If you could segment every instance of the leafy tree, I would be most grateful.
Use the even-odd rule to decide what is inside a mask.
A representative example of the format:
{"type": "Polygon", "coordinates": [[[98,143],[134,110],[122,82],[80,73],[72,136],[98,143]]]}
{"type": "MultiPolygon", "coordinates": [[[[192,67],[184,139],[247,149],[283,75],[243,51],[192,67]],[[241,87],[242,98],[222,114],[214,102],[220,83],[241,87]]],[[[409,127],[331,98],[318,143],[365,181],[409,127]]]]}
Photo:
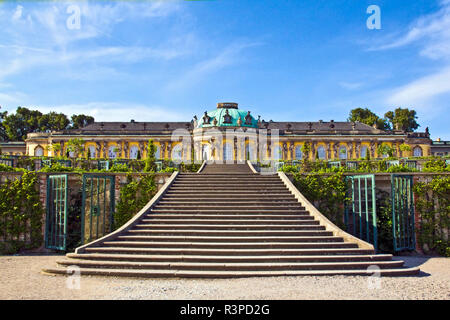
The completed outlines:
{"type": "Polygon", "coordinates": [[[93,117],[82,114],[78,115],[72,115],[71,120],[71,126],[73,129],[77,129],[82,128],[94,122],[95,121],[93,117]]]}
{"type": "Polygon", "coordinates": [[[145,163],[144,172],[155,172],[156,170],[156,158],[155,156],[157,148],[156,147],[152,139],[150,139],[147,146],[147,156],[145,160],[145,163]]]}
{"type": "Polygon", "coordinates": [[[384,130],[389,129],[389,126],[385,119],[383,119],[378,116],[370,110],[367,108],[355,108],[350,111],[349,118],[346,120],[353,122],[359,122],[372,126],[375,124],[378,129],[384,130]]]}
{"type": "Polygon", "coordinates": [[[4,128],[3,122],[5,118],[7,115],[7,111],[3,112],[0,112],[0,140],[4,141],[7,140],[8,140],[8,138],[5,127],[4,128]]]}
{"type": "Polygon", "coordinates": [[[311,150],[311,144],[310,146],[309,142],[305,142],[302,146],[301,149],[303,156],[304,159],[308,159],[309,158],[309,154],[311,150]]]}
{"type": "Polygon", "coordinates": [[[385,143],[383,143],[379,145],[377,149],[377,153],[383,155],[389,155],[387,156],[392,157],[394,152],[394,149],[389,145],[385,143]]]}
{"type": "Polygon", "coordinates": [[[52,112],[48,112],[50,113],[44,114],[38,118],[39,127],[39,131],[43,132],[50,131],[59,131],[63,130],[67,128],[70,122],[67,117],[67,116],[61,113],[52,112]]]}
{"type": "Polygon", "coordinates": [[[76,157],[78,157],[80,155],[84,154],[84,146],[85,142],[83,139],[77,138],[73,138],[68,141],[68,145],[67,150],[70,152],[74,152],[75,156],[76,157]]]}
{"type": "Polygon", "coordinates": [[[61,145],[58,143],[53,143],[51,146],[51,150],[53,150],[54,154],[53,152],[53,156],[56,156],[56,154],[60,153],[61,149],[61,145]]]}
{"type": "Polygon", "coordinates": [[[402,109],[403,108],[398,108],[393,111],[389,111],[384,115],[387,121],[391,123],[393,129],[402,130],[407,132],[411,132],[418,128],[419,124],[416,121],[417,118],[416,111],[406,108],[402,109]]]}
{"type": "Polygon", "coordinates": [[[18,107],[15,114],[6,115],[2,122],[8,140],[13,141],[23,141],[28,133],[35,132],[39,130],[39,119],[42,115],[42,113],[36,110],[31,110],[22,107],[18,107]]]}
{"type": "Polygon", "coordinates": [[[402,154],[402,156],[404,156],[404,152],[409,152],[411,151],[411,147],[408,144],[404,143],[400,145],[399,148],[402,154]]]}

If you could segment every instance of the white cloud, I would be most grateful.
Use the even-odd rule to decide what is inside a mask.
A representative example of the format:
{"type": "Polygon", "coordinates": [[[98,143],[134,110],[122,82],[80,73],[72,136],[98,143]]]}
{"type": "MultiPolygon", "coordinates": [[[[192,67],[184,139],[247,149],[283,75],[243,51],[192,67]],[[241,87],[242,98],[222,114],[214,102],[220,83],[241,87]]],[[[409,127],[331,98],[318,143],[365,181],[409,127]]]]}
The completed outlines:
{"type": "MultiPolygon", "coordinates": [[[[55,2],[22,7],[20,6],[9,12],[12,22],[0,19],[0,35],[4,33],[3,41],[0,45],[0,81],[7,77],[36,68],[65,65],[80,65],[84,63],[96,64],[96,68],[115,63],[110,68],[125,63],[133,63],[147,59],[164,60],[170,60],[191,53],[191,46],[196,42],[192,35],[188,34],[182,39],[170,38],[152,47],[135,45],[125,43],[119,39],[112,39],[121,45],[98,45],[93,42],[86,43],[82,41],[99,38],[111,40],[111,30],[121,21],[125,19],[165,17],[178,9],[178,4],[174,2],[150,2],[138,3],[116,2],[109,4],[92,4],[85,1],[75,3],[80,6],[82,17],[80,30],[69,30],[66,26],[66,20],[70,15],[66,13],[67,3],[55,2]]],[[[2,9],[0,17],[9,15],[2,9]]],[[[95,69],[91,69],[90,73],[95,75],[95,69]]]]}
{"type": "Polygon", "coordinates": [[[390,35],[385,39],[383,44],[371,48],[371,50],[386,50],[409,46],[416,49],[419,55],[429,59],[438,61],[431,71],[416,79],[410,82],[387,91],[384,101],[392,106],[412,107],[412,108],[423,112],[422,118],[429,119],[435,117],[442,111],[447,112],[450,107],[448,100],[442,99],[450,93],[450,0],[440,1],[440,8],[437,12],[417,18],[401,36],[394,36],[390,35]]]}
{"type": "MultiPolygon", "coordinates": [[[[13,106],[15,109],[15,107],[26,99],[26,95],[24,93],[18,92],[0,92],[0,106],[4,109],[5,107],[9,107],[13,106]]],[[[1,83],[0,86],[1,88],[1,83]]]]}
{"type": "Polygon", "coordinates": [[[372,47],[368,50],[384,50],[398,48],[413,44],[417,44],[421,47],[420,54],[431,59],[441,59],[450,60],[450,1],[446,0],[447,1],[441,1],[441,9],[435,13],[421,17],[412,23],[409,27],[406,33],[400,36],[389,35],[382,40],[382,43],[372,47]]]}
{"type": "Polygon", "coordinates": [[[393,105],[411,105],[422,106],[427,108],[426,103],[440,95],[450,92],[450,67],[446,67],[446,68],[436,73],[424,77],[407,84],[407,85],[395,89],[392,94],[388,97],[387,102],[393,105]]]}
{"type": "Polygon", "coordinates": [[[21,18],[22,17],[23,7],[24,6],[18,5],[16,8],[16,10],[13,15],[12,18],[13,20],[17,20],[21,18]]]}

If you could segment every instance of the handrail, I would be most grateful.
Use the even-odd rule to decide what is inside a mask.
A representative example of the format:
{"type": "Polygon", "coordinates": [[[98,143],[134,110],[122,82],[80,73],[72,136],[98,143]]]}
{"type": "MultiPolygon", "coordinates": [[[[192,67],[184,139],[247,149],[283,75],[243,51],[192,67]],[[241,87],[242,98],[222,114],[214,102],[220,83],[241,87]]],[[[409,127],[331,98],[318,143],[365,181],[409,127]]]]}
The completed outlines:
{"type": "Polygon", "coordinates": [[[359,248],[375,250],[373,245],[358,238],[344,231],[338,227],[328,219],[311,203],[305,198],[293,184],[289,179],[284,172],[278,172],[279,176],[283,182],[291,192],[313,217],[319,221],[321,225],[325,226],[327,231],[332,231],[335,236],[341,236],[344,240],[352,242],[356,242],[359,248]]]}
{"type": "Polygon", "coordinates": [[[198,173],[200,173],[204,168],[206,164],[206,160],[204,160],[201,166],[197,172],[198,173]]]}
{"type": "Polygon", "coordinates": [[[179,173],[179,171],[174,171],[164,185],[146,205],[131,219],[125,224],[118,229],[102,237],[91,242],[76,248],[75,253],[83,253],[87,247],[95,247],[100,245],[104,243],[104,242],[122,234],[129,229],[136,225],[141,219],[162,197],[172,184],[179,173]]]}
{"type": "Polygon", "coordinates": [[[250,160],[245,161],[247,162],[247,164],[250,168],[253,173],[258,173],[258,172],[254,167],[250,160]]]}

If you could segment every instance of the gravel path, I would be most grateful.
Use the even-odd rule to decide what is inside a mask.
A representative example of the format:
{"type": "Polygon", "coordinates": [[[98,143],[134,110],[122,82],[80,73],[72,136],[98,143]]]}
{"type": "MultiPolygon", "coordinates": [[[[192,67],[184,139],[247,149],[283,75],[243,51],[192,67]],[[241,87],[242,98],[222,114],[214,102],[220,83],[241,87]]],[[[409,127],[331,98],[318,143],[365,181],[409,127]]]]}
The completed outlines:
{"type": "Polygon", "coordinates": [[[308,299],[443,299],[450,300],[450,259],[431,257],[395,257],[405,261],[407,266],[420,266],[422,273],[414,277],[381,277],[380,288],[368,289],[368,277],[355,276],[309,277],[282,277],[231,279],[139,279],[85,276],[81,278],[80,289],[67,289],[67,277],[41,274],[40,270],[45,267],[55,266],[55,261],[62,257],[58,255],[29,256],[0,256],[0,299],[164,299],[308,299]]]}

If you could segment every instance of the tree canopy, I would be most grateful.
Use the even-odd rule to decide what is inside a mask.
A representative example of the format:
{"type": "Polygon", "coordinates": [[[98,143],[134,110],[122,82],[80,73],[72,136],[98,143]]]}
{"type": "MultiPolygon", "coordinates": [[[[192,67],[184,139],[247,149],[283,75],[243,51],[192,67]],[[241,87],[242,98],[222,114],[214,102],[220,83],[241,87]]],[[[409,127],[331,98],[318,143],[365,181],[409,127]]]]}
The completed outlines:
{"type": "Polygon", "coordinates": [[[375,124],[378,129],[385,130],[402,130],[408,132],[412,132],[420,126],[416,121],[417,117],[416,115],[416,111],[405,108],[397,108],[393,111],[389,111],[385,113],[384,118],[381,118],[373,112],[367,108],[356,108],[351,110],[349,116],[348,121],[357,121],[372,126],[375,124]]]}
{"type": "Polygon", "coordinates": [[[351,110],[349,116],[348,121],[359,122],[372,126],[376,123],[376,128],[379,129],[384,130],[389,129],[389,126],[385,119],[383,119],[378,116],[370,110],[367,108],[356,108],[351,110]]]}
{"type": "Polygon", "coordinates": [[[51,112],[44,114],[37,110],[33,110],[23,107],[18,107],[15,113],[8,114],[7,111],[0,113],[0,139],[7,141],[21,141],[25,140],[28,133],[39,132],[59,131],[67,129],[77,129],[85,126],[90,123],[94,122],[94,118],[83,114],[77,115],[72,115],[71,120],[63,113],[51,112]]]}
{"type": "Polygon", "coordinates": [[[417,118],[416,111],[405,108],[397,108],[393,111],[390,111],[385,114],[385,118],[390,122],[393,129],[402,130],[408,132],[412,132],[420,126],[416,121],[417,118]]]}

